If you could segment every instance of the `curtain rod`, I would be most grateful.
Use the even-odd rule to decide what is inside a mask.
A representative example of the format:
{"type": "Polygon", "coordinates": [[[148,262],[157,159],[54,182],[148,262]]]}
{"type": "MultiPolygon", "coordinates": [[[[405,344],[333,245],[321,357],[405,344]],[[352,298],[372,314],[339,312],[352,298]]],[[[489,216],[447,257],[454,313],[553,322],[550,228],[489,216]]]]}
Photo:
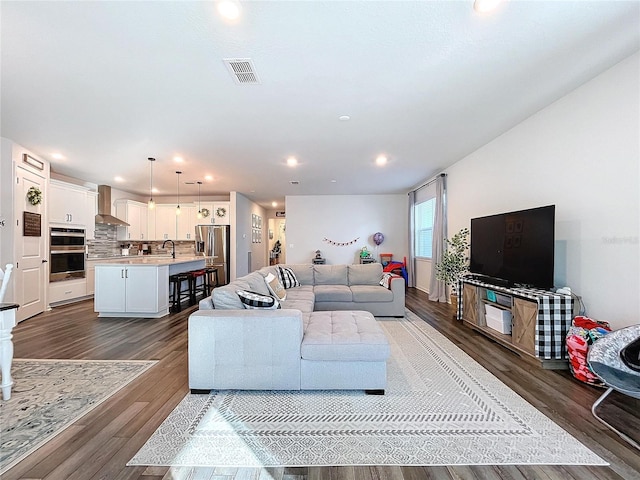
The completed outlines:
{"type": "Polygon", "coordinates": [[[440,173],[428,181],[424,183],[418,187],[410,191],[409,193],[412,192],[416,192],[422,188],[426,187],[427,186],[436,181],[438,177],[444,177],[448,174],[444,173],[440,173]]]}

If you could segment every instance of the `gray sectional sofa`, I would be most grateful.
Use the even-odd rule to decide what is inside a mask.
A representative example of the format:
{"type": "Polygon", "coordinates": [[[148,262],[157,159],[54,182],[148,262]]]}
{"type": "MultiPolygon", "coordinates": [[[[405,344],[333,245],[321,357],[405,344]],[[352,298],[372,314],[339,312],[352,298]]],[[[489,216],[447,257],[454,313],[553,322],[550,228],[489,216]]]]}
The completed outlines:
{"type": "Polygon", "coordinates": [[[265,267],[213,290],[212,296],[201,301],[199,310],[189,317],[189,386],[192,391],[219,389],[261,389],[284,390],[315,389],[358,389],[383,392],[386,385],[386,361],[390,353],[390,347],[385,335],[373,316],[404,316],[405,296],[405,281],[400,277],[391,279],[388,287],[379,285],[383,275],[381,264],[349,265],[325,265],[297,264],[279,266],[292,269],[300,285],[286,290],[286,297],[277,310],[246,309],[237,294],[240,289],[269,294],[264,278],[270,273],[278,276],[278,266],[265,267]]]}

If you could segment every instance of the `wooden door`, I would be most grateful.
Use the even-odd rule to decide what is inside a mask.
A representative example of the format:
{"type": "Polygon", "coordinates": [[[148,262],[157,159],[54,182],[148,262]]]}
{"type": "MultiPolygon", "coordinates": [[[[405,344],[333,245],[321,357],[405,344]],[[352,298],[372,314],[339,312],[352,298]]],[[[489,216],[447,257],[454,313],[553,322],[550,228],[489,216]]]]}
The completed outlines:
{"type": "Polygon", "coordinates": [[[47,220],[45,213],[47,201],[47,191],[45,178],[18,166],[16,170],[16,185],[14,201],[16,222],[15,243],[16,265],[13,273],[15,277],[14,284],[14,301],[20,305],[16,315],[18,322],[29,318],[44,311],[46,305],[45,298],[45,291],[48,284],[48,275],[46,241],[49,231],[47,220]],[[23,224],[24,212],[40,214],[40,236],[24,236],[23,224]],[[30,187],[38,187],[43,193],[43,202],[38,205],[31,205],[27,199],[27,193],[30,187]]]}
{"type": "Polygon", "coordinates": [[[537,324],[538,310],[538,306],[537,301],[514,298],[514,302],[512,311],[513,315],[512,328],[512,342],[530,354],[535,354],[535,340],[537,324]]]}

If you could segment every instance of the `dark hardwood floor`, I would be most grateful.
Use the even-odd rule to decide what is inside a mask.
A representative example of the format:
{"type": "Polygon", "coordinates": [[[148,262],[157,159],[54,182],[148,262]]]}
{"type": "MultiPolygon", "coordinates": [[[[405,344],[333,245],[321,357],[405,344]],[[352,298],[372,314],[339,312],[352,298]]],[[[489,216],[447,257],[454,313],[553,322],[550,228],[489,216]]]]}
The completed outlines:
{"type": "MultiPolygon", "coordinates": [[[[128,461],[187,393],[187,320],[194,307],[158,320],[144,319],[100,319],[93,311],[93,301],[88,301],[57,308],[20,323],[14,330],[15,358],[88,359],[159,359],[157,365],[3,475],[3,480],[67,479],[88,480],[149,480],[197,478],[208,479],[348,479],[352,480],[483,479],[519,480],[523,479],[624,480],[640,479],[640,453],[594,419],[589,409],[602,390],[576,382],[568,372],[548,371],[532,366],[504,348],[455,321],[448,306],[429,302],[424,293],[410,288],[407,294],[407,307],[454,342],[462,349],[525,399],[611,464],[607,467],[537,465],[523,466],[391,467],[387,466],[253,469],[204,469],[186,474],[182,471],[156,467],[125,467],[128,461]]],[[[602,414],[628,432],[640,438],[640,401],[612,393],[612,400],[602,407],[602,414]]]]}

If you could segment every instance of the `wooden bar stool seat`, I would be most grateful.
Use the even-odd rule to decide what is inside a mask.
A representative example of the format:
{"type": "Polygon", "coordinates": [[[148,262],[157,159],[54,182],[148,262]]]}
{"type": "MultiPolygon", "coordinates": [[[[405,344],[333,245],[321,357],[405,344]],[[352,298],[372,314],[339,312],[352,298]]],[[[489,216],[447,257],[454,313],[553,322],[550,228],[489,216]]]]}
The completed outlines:
{"type": "Polygon", "coordinates": [[[195,305],[198,293],[202,293],[204,297],[208,296],[210,288],[209,277],[206,272],[206,269],[202,269],[200,270],[195,270],[188,272],[189,276],[190,286],[190,305],[195,305]],[[202,282],[199,284],[197,280],[201,278],[202,282]]]}

